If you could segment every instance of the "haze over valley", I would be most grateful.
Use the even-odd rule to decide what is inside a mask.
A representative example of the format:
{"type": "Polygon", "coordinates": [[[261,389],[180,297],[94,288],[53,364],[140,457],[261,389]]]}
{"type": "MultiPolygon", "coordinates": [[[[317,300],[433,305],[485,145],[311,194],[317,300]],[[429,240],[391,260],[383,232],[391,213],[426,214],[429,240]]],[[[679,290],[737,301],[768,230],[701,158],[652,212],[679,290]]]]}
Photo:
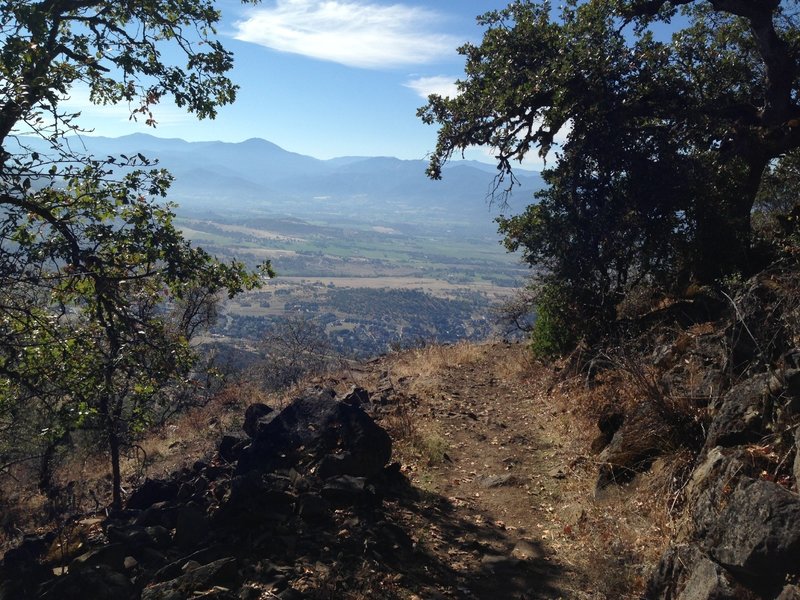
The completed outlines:
{"type": "Polygon", "coordinates": [[[345,157],[323,160],[289,152],[265,140],[251,139],[240,143],[194,142],[135,134],[119,138],[83,137],[81,141],[95,156],[140,154],[158,158],[158,166],[167,168],[175,177],[168,199],[178,204],[176,221],[187,237],[219,257],[241,259],[253,266],[268,258],[279,275],[261,290],[241,295],[226,304],[210,341],[252,349],[277,322],[287,317],[307,320],[324,329],[337,353],[366,357],[396,347],[435,341],[451,342],[460,339],[483,339],[495,330],[490,308],[508,297],[525,277],[526,269],[500,245],[494,217],[520,211],[543,184],[537,172],[518,172],[519,181],[504,205],[493,166],[473,161],[454,162],[439,182],[425,177],[426,160],[401,160],[389,157],[345,157]]]}

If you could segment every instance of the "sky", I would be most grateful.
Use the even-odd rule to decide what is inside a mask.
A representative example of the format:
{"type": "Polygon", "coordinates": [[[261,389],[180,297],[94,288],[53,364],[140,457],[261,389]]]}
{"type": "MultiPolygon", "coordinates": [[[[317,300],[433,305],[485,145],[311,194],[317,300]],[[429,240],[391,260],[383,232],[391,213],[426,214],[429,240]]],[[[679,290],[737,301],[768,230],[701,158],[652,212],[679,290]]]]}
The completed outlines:
{"type": "MultiPolygon", "coordinates": [[[[127,106],[97,107],[88,103],[85,90],[75,89],[66,105],[82,111],[82,122],[98,135],[117,136],[138,132],[191,141],[218,140],[236,142],[255,137],[266,139],[288,150],[324,159],[341,156],[393,156],[404,159],[424,159],[435,147],[436,127],[424,125],[415,115],[429,93],[452,93],[454,81],[463,76],[464,60],[455,50],[466,41],[479,43],[483,29],[476,24],[476,16],[507,5],[507,0],[266,0],[254,5],[225,0],[218,3],[223,15],[218,31],[220,41],[235,54],[235,66],[230,76],[240,87],[236,104],[221,108],[215,121],[199,121],[166,102],[155,110],[156,129],[129,120],[127,106]]],[[[491,161],[488,151],[474,151],[468,158],[491,161]]]]}

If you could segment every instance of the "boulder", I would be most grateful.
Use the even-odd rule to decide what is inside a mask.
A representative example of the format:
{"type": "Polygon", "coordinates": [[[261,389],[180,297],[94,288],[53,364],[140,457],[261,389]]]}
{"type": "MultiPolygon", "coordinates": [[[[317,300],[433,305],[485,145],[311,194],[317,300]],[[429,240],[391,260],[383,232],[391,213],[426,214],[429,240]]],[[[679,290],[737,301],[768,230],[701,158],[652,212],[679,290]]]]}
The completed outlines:
{"type": "Polygon", "coordinates": [[[201,592],[211,592],[216,585],[227,589],[238,586],[239,576],[237,560],[231,556],[187,571],[174,579],[162,583],[158,583],[144,589],[141,596],[141,600],[184,600],[188,598],[203,597],[201,592]]]}
{"type": "Polygon", "coordinates": [[[239,527],[255,526],[270,522],[283,521],[293,514],[297,497],[285,489],[281,489],[284,479],[267,477],[256,471],[252,471],[243,475],[235,477],[231,482],[230,490],[222,501],[215,517],[216,522],[226,526],[239,527]]]}
{"type": "Polygon", "coordinates": [[[241,474],[251,470],[271,471],[276,469],[303,466],[307,468],[318,463],[329,454],[348,453],[346,474],[363,477],[379,474],[391,456],[391,441],[387,433],[379,426],[359,407],[334,400],[329,390],[300,397],[267,422],[261,421],[256,435],[250,445],[243,450],[238,462],[237,471],[241,474]]]}
{"type": "Polygon", "coordinates": [[[335,508],[347,508],[355,506],[367,506],[374,505],[377,501],[376,489],[363,477],[357,477],[346,475],[330,479],[326,482],[321,491],[321,496],[335,508]]]}
{"type": "Polygon", "coordinates": [[[649,600],[758,600],[758,596],[738,582],[732,574],[709,558],[698,546],[691,544],[681,544],[669,548],[662,558],[649,582],[644,596],[649,600]]]}
{"type": "Polygon", "coordinates": [[[176,525],[174,540],[177,545],[182,548],[189,548],[195,546],[208,536],[209,532],[209,521],[205,513],[200,507],[193,504],[189,504],[178,510],[176,525]]]}
{"type": "Polygon", "coordinates": [[[159,502],[168,501],[174,501],[178,495],[179,485],[175,480],[148,479],[128,497],[127,508],[132,509],[144,510],[159,502]]]}
{"type": "Polygon", "coordinates": [[[771,481],[743,478],[730,494],[716,521],[709,529],[703,543],[712,557],[728,569],[754,582],[759,589],[769,590],[778,582],[783,582],[786,576],[800,574],[800,497],[771,481]]]}
{"type": "Polygon", "coordinates": [[[220,459],[226,463],[235,463],[238,459],[242,449],[246,446],[246,442],[247,441],[235,436],[227,435],[222,438],[218,447],[218,455],[220,459]]]}
{"type": "Polygon", "coordinates": [[[92,568],[68,574],[54,579],[43,593],[38,597],[42,600],[130,600],[136,597],[135,591],[128,578],[104,565],[99,565],[92,568]]]}
{"type": "Polygon", "coordinates": [[[720,407],[713,419],[706,441],[706,448],[712,448],[716,446],[734,446],[758,441],[764,435],[764,424],[769,421],[772,409],[771,382],[773,375],[765,373],[750,378],[731,388],[720,401],[720,407]]]}
{"type": "Polygon", "coordinates": [[[124,561],[128,552],[124,545],[117,543],[113,543],[86,552],[71,561],[69,568],[70,573],[77,572],[93,568],[99,565],[104,565],[116,571],[122,571],[124,566],[124,561]]]}
{"type": "Polygon", "coordinates": [[[274,409],[262,403],[255,403],[248,406],[245,412],[243,429],[250,438],[254,438],[257,436],[259,427],[262,422],[266,423],[274,416],[274,409]]]}

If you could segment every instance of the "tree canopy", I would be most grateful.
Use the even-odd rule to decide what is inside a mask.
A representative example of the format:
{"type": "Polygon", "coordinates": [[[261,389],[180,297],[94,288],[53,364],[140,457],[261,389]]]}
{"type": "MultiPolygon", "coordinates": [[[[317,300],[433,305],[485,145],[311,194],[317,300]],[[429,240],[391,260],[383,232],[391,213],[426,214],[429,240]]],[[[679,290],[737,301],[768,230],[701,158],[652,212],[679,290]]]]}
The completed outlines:
{"type": "Polygon", "coordinates": [[[518,1],[478,19],[487,28],[481,44],[462,46],[466,73],[454,98],[433,95],[419,113],[424,122],[440,127],[428,174],[440,178],[444,162],[470,146],[487,146],[495,150],[500,176],[513,184],[513,163],[535,152],[556,157],[542,174],[548,186],[523,214],[499,220],[510,250],[522,250],[525,258],[554,284],[565,288],[574,314],[601,322],[614,317],[615,307],[631,289],[642,282],[676,290],[690,281],[705,283],[758,267],[759,257],[753,250],[751,212],[766,169],[800,146],[799,66],[800,36],[796,3],[771,0],[662,0],[568,1],[557,14],[548,2],[518,1]],[[658,37],[655,24],[672,32],[658,37]]]}
{"type": "Polygon", "coordinates": [[[217,106],[234,101],[236,87],[228,78],[233,56],[214,38],[219,12],[208,0],[146,0],[139,2],[52,0],[0,2],[0,408],[0,451],[15,447],[20,435],[33,436],[27,444],[38,441],[45,461],[51,448],[78,426],[101,432],[112,461],[114,506],[121,506],[120,450],[148,419],[148,409],[167,385],[190,375],[193,363],[188,339],[207,316],[218,291],[232,295],[259,284],[260,276],[237,262],[225,264],[186,241],[174,224],[173,206],[163,201],[172,178],[143,155],[97,157],[84,154],[77,134],[85,131],[79,115],[63,109],[64,99],[84,88],[94,104],[127,103],[132,117],[154,126],[156,105],[166,96],[200,118],[214,118],[217,106]]]}

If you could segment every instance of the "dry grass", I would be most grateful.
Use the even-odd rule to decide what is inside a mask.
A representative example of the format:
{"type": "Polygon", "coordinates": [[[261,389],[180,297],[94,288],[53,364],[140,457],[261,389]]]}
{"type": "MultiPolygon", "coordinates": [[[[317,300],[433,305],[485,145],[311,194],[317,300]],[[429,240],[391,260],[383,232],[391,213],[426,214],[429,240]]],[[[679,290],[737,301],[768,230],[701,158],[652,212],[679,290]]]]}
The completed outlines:
{"type": "Polygon", "coordinates": [[[485,351],[484,346],[465,342],[460,342],[452,345],[430,345],[406,351],[393,363],[392,370],[395,377],[414,377],[423,378],[437,376],[447,369],[456,368],[462,368],[477,363],[482,357],[485,351]]]}

